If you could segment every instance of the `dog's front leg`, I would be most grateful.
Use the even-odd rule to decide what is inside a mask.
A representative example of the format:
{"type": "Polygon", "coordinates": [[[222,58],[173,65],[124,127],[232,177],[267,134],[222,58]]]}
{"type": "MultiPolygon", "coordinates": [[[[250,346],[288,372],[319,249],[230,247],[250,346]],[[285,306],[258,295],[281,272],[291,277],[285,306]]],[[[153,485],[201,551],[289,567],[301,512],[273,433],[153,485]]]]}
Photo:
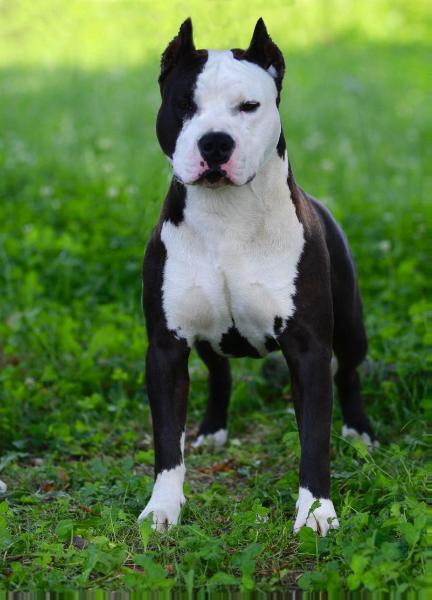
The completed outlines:
{"type": "Polygon", "coordinates": [[[297,512],[294,528],[295,533],[303,526],[308,526],[325,536],[330,528],[337,528],[339,525],[333,504],[330,498],[330,441],[332,410],[332,384],[330,363],[331,359],[331,348],[319,342],[305,330],[300,330],[292,337],[280,340],[280,344],[291,371],[293,399],[299,431],[301,447],[300,474],[300,488],[296,506],[297,512]]]}
{"type": "Polygon", "coordinates": [[[146,370],[147,388],[152,413],[155,455],[155,481],[151,498],[139,517],[139,521],[153,513],[153,529],[163,530],[178,522],[182,505],[185,501],[183,487],[185,469],[183,456],[188,393],[189,386],[188,363],[189,349],[184,341],[180,341],[170,336],[165,336],[163,340],[151,341],[148,349],[146,370]]]}

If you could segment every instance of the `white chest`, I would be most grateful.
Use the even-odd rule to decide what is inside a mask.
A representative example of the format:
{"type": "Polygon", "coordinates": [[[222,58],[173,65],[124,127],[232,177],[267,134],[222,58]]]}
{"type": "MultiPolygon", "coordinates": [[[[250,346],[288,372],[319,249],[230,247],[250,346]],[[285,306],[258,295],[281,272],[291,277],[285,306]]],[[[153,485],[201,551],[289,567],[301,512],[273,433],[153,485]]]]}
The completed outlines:
{"type": "Polygon", "coordinates": [[[163,305],[168,327],[191,345],[197,340],[207,340],[218,353],[222,338],[233,326],[263,356],[266,352],[266,339],[274,337],[275,318],[279,317],[284,324],[294,313],[295,280],[297,275],[297,268],[304,242],[302,226],[298,220],[286,185],[283,198],[273,198],[266,203],[252,197],[216,198],[226,205],[222,205],[205,197],[187,197],[183,221],[177,226],[168,221],[164,223],[161,236],[167,252],[163,281],[163,305]]]}

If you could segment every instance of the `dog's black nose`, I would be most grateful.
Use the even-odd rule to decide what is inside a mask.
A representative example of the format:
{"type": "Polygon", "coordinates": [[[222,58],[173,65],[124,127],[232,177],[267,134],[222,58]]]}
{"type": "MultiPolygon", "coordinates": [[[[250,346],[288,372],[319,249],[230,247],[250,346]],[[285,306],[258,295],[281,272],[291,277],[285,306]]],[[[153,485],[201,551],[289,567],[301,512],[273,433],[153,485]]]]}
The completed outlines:
{"type": "Polygon", "coordinates": [[[202,156],[210,167],[221,165],[228,161],[234,149],[235,143],[231,136],[222,132],[210,132],[201,137],[197,144],[202,156]]]}

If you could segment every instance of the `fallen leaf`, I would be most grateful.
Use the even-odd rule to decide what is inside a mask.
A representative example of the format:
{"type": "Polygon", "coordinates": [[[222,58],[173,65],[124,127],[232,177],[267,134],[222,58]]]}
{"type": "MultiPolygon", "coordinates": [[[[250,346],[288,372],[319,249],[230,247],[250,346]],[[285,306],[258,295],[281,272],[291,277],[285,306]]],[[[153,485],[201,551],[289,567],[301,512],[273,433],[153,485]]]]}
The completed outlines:
{"type": "Polygon", "coordinates": [[[54,487],[54,482],[51,480],[46,480],[43,485],[43,489],[45,493],[49,493],[49,492],[53,491],[54,487]]]}
{"type": "Polygon", "coordinates": [[[220,463],[216,463],[210,466],[206,467],[202,467],[197,469],[198,471],[206,474],[210,474],[218,472],[225,472],[233,470],[233,466],[234,460],[232,459],[228,459],[220,463]]]}

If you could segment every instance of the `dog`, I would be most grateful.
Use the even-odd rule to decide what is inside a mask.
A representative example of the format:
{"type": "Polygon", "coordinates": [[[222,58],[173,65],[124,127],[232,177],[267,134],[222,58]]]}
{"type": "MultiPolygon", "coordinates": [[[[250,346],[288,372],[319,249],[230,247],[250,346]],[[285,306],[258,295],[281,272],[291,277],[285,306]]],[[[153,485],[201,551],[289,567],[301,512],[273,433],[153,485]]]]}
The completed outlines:
{"type": "Polygon", "coordinates": [[[188,358],[193,345],[209,370],[209,398],[194,446],[209,442],[220,446],[227,441],[227,414],[231,388],[229,357],[261,357],[280,349],[290,370],[292,396],[301,444],[299,487],[294,532],[306,525],[323,535],[340,525],[330,495],[330,442],[332,411],[332,385],[331,362],[333,350],[339,364],[335,378],[343,417],[343,435],[360,437],[371,446],[376,440],[363,407],[357,368],[367,353],[367,342],[355,269],[346,238],[327,209],[297,186],[288,157],[278,109],[285,67],[283,55],[269,35],[262,19],[258,19],[248,50],[213,51],[195,49],[191,19],[187,19],[162,55],[159,82],[162,100],[157,119],[157,138],[172,166],[173,176],[161,213],[146,250],[143,269],[143,303],[149,343],[146,361],[146,381],[153,422],[155,457],[155,480],[151,498],[138,520],[152,515],[154,529],[161,530],[178,523],[183,502],[185,427],[189,384],[188,358]]]}

